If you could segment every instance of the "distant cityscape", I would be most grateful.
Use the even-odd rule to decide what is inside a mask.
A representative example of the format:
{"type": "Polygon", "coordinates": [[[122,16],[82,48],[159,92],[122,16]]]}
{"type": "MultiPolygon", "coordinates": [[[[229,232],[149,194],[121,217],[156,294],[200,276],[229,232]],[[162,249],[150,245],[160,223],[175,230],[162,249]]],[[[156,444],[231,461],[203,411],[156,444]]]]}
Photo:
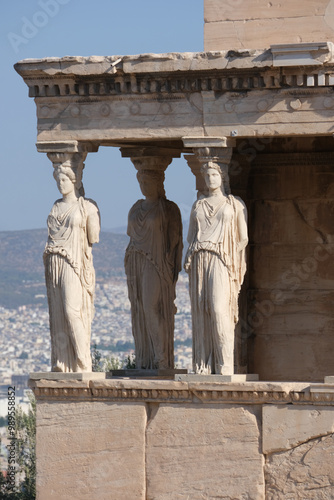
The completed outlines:
{"type": "MultiPolygon", "coordinates": [[[[16,309],[7,309],[0,306],[0,325],[2,349],[0,353],[0,368],[1,380],[3,385],[11,384],[12,376],[50,370],[50,339],[48,310],[44,307],[34,307],[22,305],[16,309]]],[[[114,277],[105,282],[96,284],[95,307],[95,314],[92,326],[91,346],[96,346],[103,356],[113,356],[122,360],[129,354],[134,354],[133,338],[131,328],[131,316],[130,305],[127,294],[126,277],[114,277]]],[[[181,273],[177,286],[177,296],[176,300],[177,312],[175,319],[175,364],[181,368],[190,368],[191,356],[191,318],[186,276],[181,273]]]]}
{"type": "MultiPolygon", "coordinates": [[[[22,380],[28,378],[29,373],[50,371],[50,343],[49,320],[45,288],[41,265],[41,239],[45,236],[38,229],[36,243],[32,238],[29,253],[30,265],[34,266],[34,262],[38,257],[38,262],[35,266],[39,273],[28,283],[22,270],[22,280],[17,280],[15,252],[20,250],[13,245],[12,253],[8,247],[7,237],[2,239],[0,234],[0,251],[3,257],[6,253],[1,251],[1,245],[6,248],[7,253],[13,261],[13,273],[15,268],[15,278],[17,285],[11,292],[15,306],[9,307],[0,303],[0,336],[2,348],[0,352],[0,416],[6,415],[5,400],[5,389],[12,384],[13,377],[23,376],[22,380]],[[24,295],[19,291],[24,286],[24,295]],[[23,305],[22,301],[31,302],[23,305]]],[[[121,265],[127,240],[124,235],[113,235],[113,240],[109,235],[103,241],[96,258],[97,277],[95,299],[95,314],[92,326],[91,346],[99,351],[103,357],[114,356],[122,361],[129,355],[134,354],[134,345],[131,327],[131,313],[127,290],[126,278],[121,265]],[[117,249],[117,257],[112,261],[118,264],[111,269],[102,269],[100,262],[106,262],[109,245],[117,249]]],[[[182,271],[177,284],[176,299],[177,313],[175,317],[175,367],[191,369],[191,317],[187,275],[182,271]]],[[[6,284],[11,275],[11,265],[2,261],[0,271],[1,284],[4,296],[6,284]]],[[[21,240],[14,237],[18,232],[8,233],[12,242],[21,240]]]]}
{"type": "MultiPolygon", "coordinates": [[[[7,387],[13,385],[17,387],[17,403],[27,407],[27,399],[25,395],[29,373],[50,371],[50,341],[48,309],[46,307],[21,305],[17,308],[9,309],[0,306],[0,332],[2,348],[0,352],[0,417],[5,417],[7,413],[7,387]]],[[[122,361],[128,356],[134,354],[134,346],[131,328],[131,314],[125,277],[114,277],[103,283],[97,283],[95,301],[95,314],[92,326],[91,346],[93,351],[95,346],[104,358],[111,356],[122,361]]],[[[181,274],[177,286],[177,295],[176,299],[177,313],[175,317],[175,367],[191,369],[191,320],[190,305],[188,293],[188,280],[186,274],[181,274]]]]}

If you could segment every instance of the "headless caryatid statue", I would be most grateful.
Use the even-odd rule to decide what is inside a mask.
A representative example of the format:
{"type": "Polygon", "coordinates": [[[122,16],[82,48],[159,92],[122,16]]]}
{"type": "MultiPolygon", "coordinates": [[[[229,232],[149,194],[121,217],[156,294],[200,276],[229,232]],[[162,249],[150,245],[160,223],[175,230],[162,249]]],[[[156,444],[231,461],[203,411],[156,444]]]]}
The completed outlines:
{"type": "Polygon", "coordinates": [[[174,352],[173,343],[174,339],[175,289],[178,274],[181,269],[182,253],[182,224],[180,212],[176,204],[166,199],[163,185],[164,177],[164,171],[140,170],[137,175],[141,190],[145,198],[136,202],[130,210],[128,220],[128,234],[130,238],[125,257],[125,268],[127,279],[129,297],[131,304],[132,328],[135,344],[136,368],[151,369],[174,369],[174,352]]]}
{"type": "Polygon", "coordinates": [[[247,210],[241,199],[230,195],[227,174],[222,172],[218,163],[206,162],[201,169],[208,191],[207,195],[201,196],[193,205],[190,220],[188,239],[189,246],[186,256],[184,268],[189,275],[189,288],[191,301],[193,336],[193,368],[196,374],[217,374],[230,375],[234,373],[234,332],[238,317],[238,296],[246,269],[245,248],[248,242],[247,233],[247,210]]]}
{"type": "Polygon", "coordinates": [[[81,181],[83,164],[78,153],[79,159],[72,155],[70,159],[60,158],[60,162],[54,162],[54,176],[62,198],[55,202],[47,219],[48,231],[48,240],[44,253],[45,274],[49,307],[51,342],[51,370],[58,372],[92,372],[92,364],[90,350],[91,324],[94,310],[93,300],[95,285],[95,276],[92,257],[92,244],[99,242],[100,219],[97,205],[91,200],[85,198],[81,181]]]}

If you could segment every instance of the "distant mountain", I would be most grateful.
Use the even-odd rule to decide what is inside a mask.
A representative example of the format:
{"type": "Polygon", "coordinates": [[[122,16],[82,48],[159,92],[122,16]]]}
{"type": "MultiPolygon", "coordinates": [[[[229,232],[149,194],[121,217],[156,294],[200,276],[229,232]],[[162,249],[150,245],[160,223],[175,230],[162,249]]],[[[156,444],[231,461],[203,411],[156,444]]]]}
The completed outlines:
{"type": "Polygon", "coordinates": [[[104,227],[103,226],[102,231],[109,233],[119,234],[123,234],[126,235],[127,233],[127,226],[120,226],[112,228],[106,228],[104,227]]]}
{"type": "MultiPolygon", "coordinates": [[[[115,227],[110,229],[108,228],[103,228],[103,231],[108,233],[121,234],[126,235],[127,233],[127,227],[125,226],[118,226],[120,227],[115,227]]],[[[186,242],[188,231],[189,223],[188,219],[182,221],[183,227],[183,237],[186,242]]]]}
{"type": "Polygon", "coordinates": [[[97,278],[106,278],[112,275],[114,276],[124,274],[124,259],[125,251],[129,241],[129,237],[125,234],[116,234],[102,231],[100,235],[100,242],[93,247],[93,256],[95,269],[97,278]]]}
{"type": "MultiPolygon", "coordinates": [[[[44,278],[43,253],[47,237],[47,229],[36,229],[32,230],[12,231],[0,231],[0,306],[8,308],[15,308],[22,305],[32,305],[47,306],[46,293],[44,278]]],[[[107,231],[102,231],[100,235],[100,242],[93,247],[93,257],[97,280],[105,280],[112,276],[119,276],[124,275],[124,256],[129,239],[127,235],[121,233],[117,234],[107,231]]],[[[184,224],[184,238],[187,234],[188,223],[184,224]]],[[[186,250],[186,242],[184,250],[186,250]]]]}
{"type": "MultiPolygon", "coordinates": [[[[37,229],[33,230],[13,231],[0,231],[0,307],[14,308],[23,305],[46,305],[46,293],[44,279],[43,253],[47,237],[47,229],[37,229]]],[[[94,264],[97,279],[105,279],[111,276],[116,276],[124,273],[124,256],[126,247],[128,243],[128,237],[123,234],[115,234],[107,232],[101,232],[99,244],[94,245],[93,252],[94,264]]]]}

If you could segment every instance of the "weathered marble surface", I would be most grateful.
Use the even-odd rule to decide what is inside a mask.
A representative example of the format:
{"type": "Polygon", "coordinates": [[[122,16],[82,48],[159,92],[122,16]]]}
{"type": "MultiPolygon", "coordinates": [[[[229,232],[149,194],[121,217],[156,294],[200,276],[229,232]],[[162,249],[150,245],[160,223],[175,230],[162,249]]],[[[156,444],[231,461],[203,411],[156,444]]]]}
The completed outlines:
{"type": "Polygon", "coordinates": [[[86,155],[81,153],[49,153],[49,157],[53,163],[55,179],[62,198],[55,202],[47,219],[48,231],[48,239],[43,255],[49,310],[51,342],[51,370],[57,372],[92,372],[92,366],[90,350],[91,324],[94,312],[95,272],[93,267],[92,244],[99,242],[100,218],[98,207],[94,201],[84,198],[82,179],[83,161],[86,155]]]}
{"type": "Polygon", "coordinates": [[[29,95],[36,99],[38,122],[38,141],[62,141],[66,140],[93,141],[97,144],[112,145],[153,140],[174,141],[173,146],[179,146],[180,137],[193,136],[235,136],[242,137],[288,135],[331,134],[333,99],[330,88],[333,84],[333,45],[329,42],[309,48],[309,44],[292,44],[291,49],[278,49],[276,45],[270,50],[256,50],[229,45],[227,50],[198,53],[145,54],[132,56],[74,57],[35,59],[21,61],[14,66],[29,87],[29,95]]]}
{"type": "Polygon", "coordinates": [[[259,449],[261,430],[259,426],[259,407],[250,406],[244,407],[229,405],[205,405],[200,408],[196,405],[183,406],[175,405],[162,405],[153,409],[148,423],[146,447],[147,457],[146,469],[147,475],[147,497],[162,500],[178,499],[183,500],[190,498],[196,500],[207,498],[241,499],[246,497],[256,500],[264,499],[264,482],[263,471],[264,459],[259,449]]]}
{"type": "Polygon", "coordinates": [[[264,148],[264,154],[255,151],[250,172],[246,200],[249,207],[250,233],[248,287],[248,308],[246,321],[250,340],[250,372],[258,372],[261,380],[298,380],[321,381],[332,372],[333,363],[331,354],[333,342],[333,294],[334,278],[333,251],[334,233],[330,215],[334,209],[334,199],[331,144],[331,140],[314,141],[309,144],[289,138],[273,141],[264,148]]]}
{"type": "Polygon", "coordinates": [[[245,500],[308,499],[330,500],[333,494],[333,434],[329,434],[334,416],[334,395],[333,384],[282,383],[260,382],[203,383],[162,380],[97,379],[89,381],[65,380],[30,380],[37,399],[37,500],[59,499],[72,500],[118,500],[131,494],[131,498],[142,500],[149,498],[162,500],[177,499],[184,500],[222,497],[227,500],[245,500]],[[293,448],[278,451],[286,446],[293,448]]]}
{"type": "Polygon", "coordinates": [[[334,31],[334,5],[332,0],[311,0],[302,3],[298,0],[282,1],[275,0],[270,2],[263,0],[257,0],[250,2],[246,0],[235,1],[231,0],[204,0],[205,25],[204,34],[204,42],[205,50],[243,49],[262,48],[268,47],[274,43],[285,43],[316,42],[333,39],[334,31]]]}
{"type": "Polygon", "coordinates": [[[185,269],[189,276],[189,289],[191,300],[193,335],[193,370],[197,373],[230,375],[234,373],[234,330],[239,318],[238,309],[238,297],[246,269],[245,250],[248,241],[247,232],[247,209],[242,201],[230,194],[227,166],[220,163],[216,159],[203,163],[201,171],[206,183],[208,194],[201,196],[194,204],[191,211],[188,236],[189,247],[185,259],[185,269]]]}
{"type": "Polygon", "coordinates": [[[56,406],[52,403],[45,402],[38,405],[37,414],[37,499],[42,500],[118,500],[131,491],[132,499],[145,500],[145,438],[146,412],[144,404],[132,404],[123,406],[102,402],[57,402],[56,406]]]}
{"type": "Polygon", "coordinates": [[[176,312],[175,299],[175,288],[181,266],[183,244],[182,239],[182,223],[180,211],[176,204],[166,198],[164,187],[164,170],[173,158],[148,157],[132,159],[138,171],[137,176],[141,190],[145,198],[137,201],[129,211],[127,233],[130,239],[125,255],[125,270],[127,277],[128,293],[131,304],[132,331],[135,343],[136,369],[174,369],[174,316],[176,312]]]}
{"type": "Polygon", "coordinates": [[[268,457],[265,469],[266,491],[265,500],[293,500],[297,499],[308,500],[332,500],[334,497],[334,433],[327,436],[311,440],[291,450],[271,455],[268,457]]]}
{"type": "Polygon", "coordinates": [[[285,450],[289,450],[298,446],[319,436],[323,436],[334,433],[334,417],[332,407],[311,405],[300,406],[290,405],[267,405],[263,407],[263,444],[262,442],[263,453],[268,454],[285,450]]]}

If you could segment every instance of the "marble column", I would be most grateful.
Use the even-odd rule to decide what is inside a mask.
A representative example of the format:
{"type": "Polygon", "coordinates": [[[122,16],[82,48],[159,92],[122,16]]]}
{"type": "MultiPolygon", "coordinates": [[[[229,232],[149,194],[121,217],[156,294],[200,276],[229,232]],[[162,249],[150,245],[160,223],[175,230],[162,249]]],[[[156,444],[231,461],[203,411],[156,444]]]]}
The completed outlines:
{"type": "Polygon", "coordinates": [[[129,157],[138,171],[137,176],[141,190],[145,198],[137,201],[130,210],[128,220],[128,234],[130,238],[125,257],[125,268],[127,279],[129,298],[131,303],[132,329],[135,345],[136,369],[174,369],[174,342],[175,288],[182,262],[182,224],[180,212],[176,204],[166,199],[164,188],[164,172],[172,160],[173,156],[164,150],[144,148],[121,148],[122,156],[129,157]]]}
{"type": "Polygon", "coordinates": [[[51,372],[92,372],[92,364],[90,349],[91,326],[94,311],[95,274],[92,257],[92,244],[99,242],[100,222],[99,210],[95,202],[85,198],[82,182],[82,174],[87,151],[75,142],[66,144],[46,143],[36,145],[39,151],[46,152],[54,167],[53,175],[57,183],[58,189],[62,197],[55,202],[47,219],[48,231],[48,239],[43,255],[49,311],[51,342],[51,372]]]}
{"type": "Polygon", "coordinates": [[[244,249],[247,242],[246,208],[240,199],[231,195],[229,179],[229,168],[236,139],[207,137],[193,138],[183,138],[184,146],[193,150],[194,155],[186,155],[186,160],[196,178],[196,184],[199,202],[194,205],[191,217],[188,238],[189,247],[186,258],[185,268],[189,274],[193,322],[193,361],[195,373],[211,373],[231,375],[235,372],[239,372],[240,364],[239,360],[240,342],[240,324],[236,328],[236,323],[239,317],[238,308],[238,297],[245,270],[245,254],[244,249]],[[227,269],[226,283],[214,283],[219,273],[213,270],[212,277],[209,270],[211,264],[195,270],[196,265],[200,266],[198,259],[207,254],[208,258],[219,253],[218,249],[222,248],[222,242],[217,234],[225,234],[225,218],[223,205],[224,197],[217,212],[213,207],[208,223],[210,227],[218,226],[214,234],[202,236],[206,229],[201,224],[200,219],[201,204],[206,201],[210,204],[214,199],[212,190],[203,174],[205,169],[217,169],[221,173],[223,193],[227,196],[226,205],[233,207],[235,216],[234,221],[236,233],[231,242],[232,246],[236,245],[239,237],[238,229],[241,218],[246,240],[242,244],[242,253],[237,248],[234,258],[231,254],[225,258],[225,252],[218,258],[217,267],[226,259],[231,259],[230,263],[224,262],[223,274],[227,269]],[[238,278],[232,276],[231,268],[235,269],[239,267],[240,272],[238,278]],[[204,299],[209,301],[202,315],[200,307],[204,299]],[[204,244],[206,251],[196,250],[199,246],[204,249],[204,244]],[[203,328],[197,326],[203,323],[203,328]],[[243,215],[239,216],[241,210],[243,215]],[[233,308],[234,313],[230,315],[233,308]],[[207,252],[208,244],[210,248],[207,252]]]}

